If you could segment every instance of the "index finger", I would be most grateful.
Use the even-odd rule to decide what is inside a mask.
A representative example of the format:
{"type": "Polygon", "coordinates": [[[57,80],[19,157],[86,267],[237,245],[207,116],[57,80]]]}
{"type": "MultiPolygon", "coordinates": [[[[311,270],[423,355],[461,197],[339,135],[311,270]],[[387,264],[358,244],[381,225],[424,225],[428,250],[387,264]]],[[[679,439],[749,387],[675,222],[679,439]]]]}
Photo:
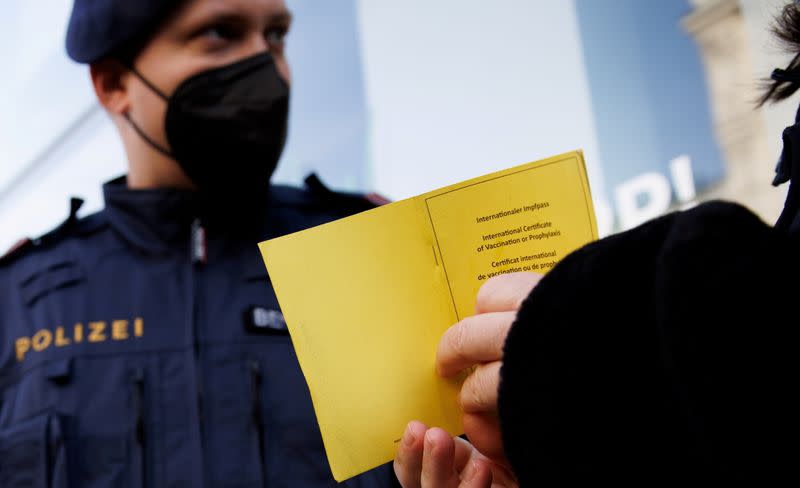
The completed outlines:
{"type": "Polygon", "coordinates": [[[476,314],[517,310],[544,275],[528,272],[516,272],[493,277],[486,281],[479,290],[476,303],[476,314]]]}
{"type": "Polygon", "coordinates": [[[490,362],[502,359],[504,342],[509,330],[516,317],[516,311],[489,313],[468,317],[451,327],[445,332],[440,341],[437,350],[437,369],[440,375],[447,377],[455,374],[478,363],[490,362]]]}

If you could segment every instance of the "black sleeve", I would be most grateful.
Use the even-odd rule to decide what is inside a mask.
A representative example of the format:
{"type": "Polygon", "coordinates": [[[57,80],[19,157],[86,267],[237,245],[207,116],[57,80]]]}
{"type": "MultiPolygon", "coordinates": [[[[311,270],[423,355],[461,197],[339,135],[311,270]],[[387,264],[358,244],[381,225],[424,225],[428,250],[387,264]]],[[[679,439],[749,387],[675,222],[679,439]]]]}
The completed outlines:
{"type": "Polygon", "coordinates": [[[567,257],[547,275],[525,301],[507,338],[499,396],[500,418],[507,454],[523,487],[578,486],[725,486],[758,480],[751,486],[770,486],[769,477],[785,474],[797,461],[797,414],[797,400],[792,400],[797,382],[797,317],[790,313],[800,296],[792,278],[799,276],[790,238],[769,227],[743,207],[715,201],[685,212],[668,215],[635,229],[588,245],[567,257]]]}

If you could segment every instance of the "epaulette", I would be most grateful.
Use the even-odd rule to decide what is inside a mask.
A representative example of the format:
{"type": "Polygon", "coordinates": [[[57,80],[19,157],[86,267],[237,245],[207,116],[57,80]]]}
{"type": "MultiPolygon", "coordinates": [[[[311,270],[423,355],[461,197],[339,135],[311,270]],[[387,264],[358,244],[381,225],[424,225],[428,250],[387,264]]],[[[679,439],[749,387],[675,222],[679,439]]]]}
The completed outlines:
{"type": "Polygon", "coordinates": [[[15,244],[4,254],[0,256],[0,267],[9,263],[33,249],[48,245],[60,240],[72,231],[78,221],[77,214],[84,202],[81,198],[72,197],[70,201],[69,216],[56,227],[56,228],[37,238],[23,238],[15,244]]]}
{"type": "Polygon", "coordinates": [[[365,194],[335,191],[328,188],[319,178],[315,173],[310,173],[305,180],[305,184],[308,190],[318,198],[324,202],[344,206],[354,210],[360,211],[367,210],[390,203],[390,200],[376,193],[369,193],[365,194]]]}

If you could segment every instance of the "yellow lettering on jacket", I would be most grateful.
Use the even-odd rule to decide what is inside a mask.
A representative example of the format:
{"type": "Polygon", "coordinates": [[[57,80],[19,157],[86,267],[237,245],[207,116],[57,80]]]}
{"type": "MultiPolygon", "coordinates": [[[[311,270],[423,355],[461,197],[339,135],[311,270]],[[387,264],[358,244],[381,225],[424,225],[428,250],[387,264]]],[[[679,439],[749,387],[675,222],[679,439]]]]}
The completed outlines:
{"type": "Polygon", "coordinates": [[[70,339],[66,338],[64,334],[64,327],[57,327],[55,333],[55,343],[56,347],[63,347],[71,343],[70,339]]]}
{"type": "Polygon", "coordinates": [[[106,321],[97,321],[93,322],[89,322],[89,332],[88,341],[93,343],[100,342],[107,340],[105,333],[106,325],[106,321]]]}
{"type": "Polygon", "coordinates": [[[46,329],[42,329],[35,334],[32,339],[33,350],[37,352],[42,351],[51,345],[53,336],[51,331],[46,329]]]}
{"type": "Polygon", "coordinates": [[[136,337],[143,337],[144,333],[144,323],[142,318],[136,318],[134,322],[134,332],[136,337]]]}
{"type": "Polygon", "coordinates": [[[31,336],[18,337],[13,344],[17,362],[22,362],[33,352],[42,352],[51,347],[63,348],[85,342],[94,343],[104,343],[110,340],[119,342],[133,340],[144,337],[144,319],[140,317],[135,317],[131,319],[116,319],[108,321],[89,321],[84,328],[84,322],[76,322],[72,328],[61,326],[41,329],[31,336]]]}
{"type": "Polygon", "coordinates": [[[83,330],[84,332],[83,326],[81,323],[77,323],[74,327],[73,336],[75,343],[81,343],[83,340],[83,330]]]}
{"type": "Polygon", "coordinates": [[[128,330],[128,320],[114,320],[112,323],[112,339],[117,341],[129,339],[128,330]]]}
{"type": "Polygon", "coordinates": [[[29,337],[19,337],[15,342],[15,346],[17,361],[20,362],[24,359],[26,353],[30,350],[31,342],[29,337]]]}

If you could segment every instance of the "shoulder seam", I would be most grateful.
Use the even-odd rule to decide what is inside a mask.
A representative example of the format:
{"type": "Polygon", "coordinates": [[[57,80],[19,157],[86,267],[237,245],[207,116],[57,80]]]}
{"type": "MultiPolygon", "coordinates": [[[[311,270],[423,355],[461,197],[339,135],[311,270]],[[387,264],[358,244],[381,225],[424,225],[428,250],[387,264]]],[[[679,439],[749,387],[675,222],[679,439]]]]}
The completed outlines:
{"type": "Polygon", "coordinates": [[[102,217],[102,211],[101,211],[82,218],[72,217],[72,216],[64,221],[55,228],[35,238],[25,238],[21,240],[16,244],[5,254],[0,257],[0,268],[10,264],[24,256],[39,250],[48,249],[57,244],[72,236],[89,236],[98,232],[107,227],[108,222],[102,217]],[[89,224],[87,228],[81,228],[83,224],[89,224]]]}

